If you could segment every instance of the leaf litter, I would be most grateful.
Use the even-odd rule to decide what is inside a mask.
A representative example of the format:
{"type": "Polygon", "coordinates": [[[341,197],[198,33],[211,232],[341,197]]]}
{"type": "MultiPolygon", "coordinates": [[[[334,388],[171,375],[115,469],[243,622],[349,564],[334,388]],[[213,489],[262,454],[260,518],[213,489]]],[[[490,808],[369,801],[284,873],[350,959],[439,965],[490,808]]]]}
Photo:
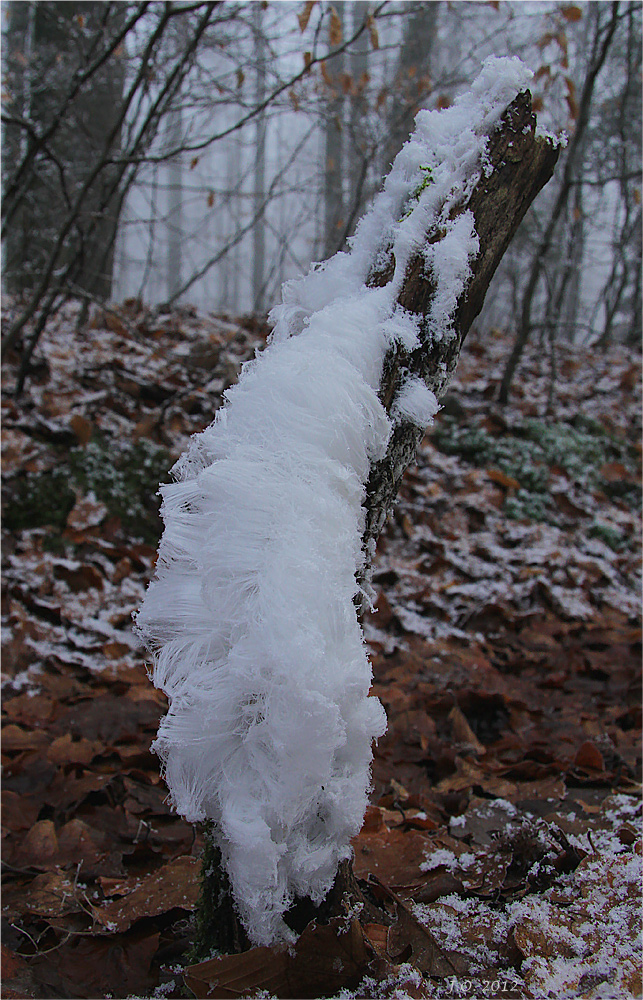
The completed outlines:
{"type": "MultiPolygon", "coordinates": [[[[390,726],[375,751],[371,805],[355,844],[354,870],[383,916],[349,913],[334,925],[311,924],[294,950],[258,949],[185,969],[202,835],[171,812],[150,745],[166,703],[150,683],[130,619],[152,574],[160,523],[153,500],[159,479],[195,433],[207,425],[243,361],[263,346],[267,330],[255,321],[202,315],[186,308],[159,314],[131,300],[116,314],[93,310],[87,328],[76,328],[76,308],[68,305],[45,333],[32,382],[20,403],[3,394],[3,980],[6,997],[182,996],[183,978],[199,996],[399,996],[632,997],[640,995],[641,963],[637,943],[640,894],[640,533],[637,493],[640,471],[640,359],[562,346],[555,418],[545,419],[548,372],[536,345],[528,354],[512,406],[501,412],[492,401],[509,341],[498,331],[472,338],[463,353],[450,401],[425,440],[380,542],[376,564],[377,612],[364,624],[378,695],[386,707],[390,726]],[[479,455],[460,445],[474,427],[487,435],[479,455]]],[[[11,357],[2,371],[6,391],[16,374],[11,357]]]]}

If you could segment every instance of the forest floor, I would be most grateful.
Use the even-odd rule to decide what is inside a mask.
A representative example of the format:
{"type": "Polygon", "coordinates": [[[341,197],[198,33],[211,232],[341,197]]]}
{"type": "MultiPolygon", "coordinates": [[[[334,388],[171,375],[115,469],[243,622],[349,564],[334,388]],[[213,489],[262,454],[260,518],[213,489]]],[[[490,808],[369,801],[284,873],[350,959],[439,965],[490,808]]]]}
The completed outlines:
{"type": "Polygon", "coordinates": [[[264,343],[266,330],[255,322],[200,315],[187,309],[159,315],[131,302],[114,313],[95,310],[80,329],[71,305],[46,330],[24,395],[14,400],[15,357],[3,367],[3,580],[2,995],[7,998],[181,997],[189,986],[197,996],[360,997],[640,997],[640,924],[641,814],[640,565],[641,359],[622,347],[606,352],[560,346],[552,413],[546,415],[551,376],[548,354],[536,343],[526,355],[510,407],[493,402],[510,340],[497,330],[470,337],[444,409],[424,441],[380,544],[375,569],[377,612],[364,625],[374,669],[374,690],[386,707],[390,727],[375,751],[372,803],[355,843],[354,869],[387,917],[376,921],[354,912],[326,927],[310,925],[292,953],[259,949],[184,969],[198,889],[200,834],[169,810],[157,760],[149,751],[166,699],[150,684],[131,618],[152,575],[160,525],[154,493],[192,434],[207,425],[243,361],[264,343]]]}

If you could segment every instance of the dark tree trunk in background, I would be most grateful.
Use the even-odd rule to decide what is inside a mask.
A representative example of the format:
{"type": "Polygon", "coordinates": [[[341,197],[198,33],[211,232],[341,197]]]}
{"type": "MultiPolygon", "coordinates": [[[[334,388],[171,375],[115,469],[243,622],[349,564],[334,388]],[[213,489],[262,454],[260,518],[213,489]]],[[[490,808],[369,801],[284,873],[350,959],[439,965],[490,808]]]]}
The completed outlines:
{"type": "MultiPolygon", "coordinates": [[[[113,246],[122,205],[190,68],[194,56],[221,0],[204,0],[196,5],[152,4],[147,0],[132,3],[41,4],[58,45],[42,44],[37,89],[32,76],[30,86],[23,88],[17,78],[2,115],[6,133],[17,138],[15,159],[4,158],[3,238],[7,240],[6,259],[22,297],[16,301],[17,314],[2,339],[1,356],[17,348],[21,354],[14,395],[20,396],[30,372],[31,359],[48,320],[69,297],[107,298],[111,291],[113,246]],[[124,92],[123,56],[126,39],[138,33],[153,13],[153,19],[124,92]],[[168,59],[167,36],[177,18],[195,12],[186,40],[168,59]],[[32,255],[23,262],[20,255],[32,249],[28,244],[16,255],[10,250],[13,236],[31,217],[36,221],[32,255]],[[28,92],[30,109],[14,103],[28,92]],[[32,265],[25,279],[16,272],[32,265]],[[20,138],[27,136],[23,156],[20,138]],[[74,146],[78,132],[83,140],[74,146]]],[[[35,15],[32,50],[36,53],[38,4],[35,15]]],[[[25,57],[18,49],[12,64],[24,65],[25,57]]]]}
{"type": "Polygon", "coordinates": [[[583,184],[579,183],[574,194],[572,213],[572,221],[568,243],[569,251],[566,263],[570,273],[565,279],[566,288],[561,296],[563,307],[559,314],[548,316],[547,322],[554,322],[559,319],[562,326],[562,332],[565,339],[572,343],[576,340],[577,327],[579,316],[579,308],[581,300],[581,286],[583,273],[582,264],[585,252],[586,242],[585,236],[586,228],[586,221],[583,194],[583,184]]]}
{"type": "Polygon", "coordinates": [[[526,288],[522,298],[520,324],[515,341],[504,371],[499,392],[499,402],[505,405],[508,401],[512,380],[530,335],[532,322],[531,318],[534,299],[548,254],[560,221],[564,213],[572,190],[589,118],[596,81],[605,61],[617,26],[619,14],[619,2],[613,2],[610,19],[605,26],[601,20],[601,5],[593,5],[594,34],[590,59],[581,94],[576,128],[568,150],[560,189],[548,221],[534,255],[526,288]]]}
{"type": "MultiPolygon", "coordinates": [[[[363,213],[367,202],[372,194],[367,185],[367,176],[372,153],[365,125],[367,120],[368,106],[365,94],[368,83],[369,55],[369,35],[365,29],[356,40],[350,52],[349,66],[351,79],[349,100],[350,106],[348,129],[348,168],[347,218],[345,222],[344,233],[345,238],[354,231],[355,225],[363,213]]],[[[356,32],[369,16],[369,4],[359,0],[354,0],[351,6],[352,32],[356,32]]]]}
{"type": "MultiPolygon", "coordinates": [[[[264,108],[258,114],[256,120],[254,176],[254,192],[253,263],[252,286],[253,310],[256,314],[263,313],[265,309],[265,221],[264,217],[265,205],[266,139],[266,113],[264,108]]],[[[261,106],[265,99],[266,91],[266,40],[262,30],[262,21],[263,11],[260,3],[255,3],[252,10],[253,16],[254,40],[256,68],[255,89],[255,102],[257,107],[261,106]]]]}
{"type": "MultiPolygon", "coordinates": [[[[343,242],[344,212],[343,181],[344,177],[343,160],[343,139],[344,125],[343,121],[344,99],[341,77],[344,71],[345,60],[343,51],[333,56],[333,50],[336,46],[331,44],[327,66],[327,74],[330,79],[325,134],[324,224],[324,235],[323,248],[325,257],[333,256],[343,242]]],[[[341,0],[333,5],[343,31],[344,2],[341,0]]]]}
{"type": "MultiPolygon", "coordinates": [[[[603,330],[598,345],[605,351],[613,339],[618,314],[625,312],[636,317],[640,313],[640,281],[641,217],[640,199],[640,190],[637,198],[628,178],[632,165],[636,171],[641,163],[635,159],[641,148],[636,149],[633,165],[631,161],[630,144],[637,134],[632,135],[632,112],[640,98],[641,53],[640,38],[634,27],[633,10],[628,11],[629,25],[626,58],[627,72],[623,89],[618,104],[617,130],[620,142],[617,164],[620,174],[620,207],[621,219],[614,254],[611,272],[602,296],[605,310],[603,330]],[[636,298],[627,303],[627,293],[633,284],[636,298]],[[638,248],[632,253],[632,247],[638,248]]],[[[637,337],[640,337],[640,323],[637,337]]]]}
{"type": "Polygon", "coordinates": [[[626,334],[627,344],[639,349],[641,341],[641,332],[643,320],[642,311],[642,296],[641,281],[643,265],[642,255],[643,235],[643,229],[641,213],[639,211],[635,236],[637,251],[634,261],[634,282],[631,294],[631,301],[632,305],[631,312],[632,318],[630,328],[626,334]]]}
{"type": "Polygon", "coordinates": [[[388,120],[388,139],[383,153],[382,170],[386,174],[400,149],[413,130],[415,116],[422,105],[431,88],[430,71],[432,51],[437,32],[440,4],[438,0],[416,4],[406,20],[403,39],[399,55],[399,64],[396,76],[395,95],[388,120]]]}
{"type": "MultiPolygon", "coordinates": [[[[531,95],[527,92],[519,95],[506,110],[499,128],[489,139],[488,152],[492,170],[489,176],[482,175],[468,201],[458,206],[458,212],[472,211],[480,246],[479,253],[472,265],[472,276],[458,303],[454,319],[455,337],[438,342],[428,340],[408,354],[399,347],[385,358],[379,396],[388,410],[402,380],[410,374],[419,375],[439,397],[446,389],[444,371],[451,375],[455,369],[462,344],[473,321],[481,310],[489,283],[522,218],[536,196],[552,175],[559,151],[550,141],[535,136],[536,119],[531,110],[531,95]]],[[[371,552],[397,494],[404,473],[414,457],[424,432],[411,422],[399,421],[395,425],[386,456],[371,468],[365,499],[366,525],[363,543],[366,552],[371,552]]],[[[197,920],[199,939],[193,958],[207,958],[214,948],[226,947],[242,940],[242,929],[230,903],[228,877],[220,866],[212,866],[212,847],[210,843],[203,867],[203,885],[197,920]]],[[[435,288],[426,274],[424,254],[420,250],[409,264],[398,301],[405,309],[424,317],[428,315],[435,288]]],[[[357,902],[365,903],[348,864],[339,868],[335,886],[328,898],[341,900],[344,888],[355,895],[357,902]]],[[[316,914],[321,917],[309,901],[297,901],[285,919],[298,931],[316,914]]],[[[384,286],[393,278],[395,263],[390,252],[388,258],[374,266],[369,278],[370,286],[384,286]]],[[[425,234],[425,243],[435,243],[444,236],[443,232],[431,230],[425,234]]]]}
{"type": "MultiPolygon", "coordinates": [[[[181,154],[177,153],[170,160],[168,166],[167,256],[166,292],[168,301],[172,300],[179,294],[182,284],[182,243],[183,221],[183,175],[181,154]]],[[[180,103],[170,111],[168,117],[167,142],[170,149],[180,148],[182,137],[182,114],[180,103]]]]}
{"type": "MultiPolygon", "coordinates": [[[[32,290],[40,280],[75,192],[102,151],[105,137],[115,125],[122,102],[124,75],[123,53],[115,53],[96,74],[91,84],[76,99],[73,116],[61,122],[48,143],[34,155],[33,166],[16,191],[10,188],[13,170],[34,147],[34,132],[43,133],[52,123],[62,97],[70,87],[79,46],[88,45],[108,19],[111,33],[126,21],[127,4],[80,2],[31,2],[10,4],[7,36],[6,83],[10,96],[5,105],[3,176],[5,191],[5,212],[14,214],[5,236],[4,278],[8,289],[18,293],[32,290]]],[[[108,168],[101,182],[86,199],[76,225],[74,253],[80,254],[83,262],[74,282],[77,288],[103,299],[111,295],[114,239],[120,205],[117,197],[108,198],[107,207],[96,217],[112,178],[108,168]]],[[[119,137],[114,142],[114,154],[119,152],[119,137]]],[[[59,266],[64,267],[68,258],[62,256],[59,266]]]]}

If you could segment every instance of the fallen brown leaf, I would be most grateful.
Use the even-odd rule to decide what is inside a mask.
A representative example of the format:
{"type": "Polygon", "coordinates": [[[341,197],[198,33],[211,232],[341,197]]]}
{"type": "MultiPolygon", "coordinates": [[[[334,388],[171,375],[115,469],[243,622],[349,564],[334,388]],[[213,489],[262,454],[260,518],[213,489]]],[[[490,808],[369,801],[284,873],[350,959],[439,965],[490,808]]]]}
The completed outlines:
{"type": "Polygon", "coordinates": [[[94,917],[108,932],[123,932],[143,917],[155,916],[175,908],[190,910],[194,908],[200,890],[199,876],[200,866],[198,860],[192,857],[182,857],[173,861],[141,880],[120,881],[116,888],[112,884],[111,893],[126,892],[124,896],[104,906],[94,908],[94,917]]]}
{"type": "Polygon", "coordinates": [[[343,988],[355,986],[363,976],[373,955],[358,920],[338,917],[326,925],[309,924],[300,937],[293,949],[257,947],[238,955],[231,955],[213,959],[188,968],[185,974],[185,983],[197,998],[224,1000],[251,995],[259,990],[266,990],[282,1000],[316,998],[334,993],[343,988]]]}
{"type": "Polygon", "coordinates": [[[63,736],[59,737],[52,742],[47,751],[46,756],[50,762],[63,765],[68,763],[87,764],[104,748],[101,743],[84,739],[73,740],[72,735],[68,733],[63,736]]]}
{"type": "Polygon", "coordinates": [[[49,738],[45,732],[38,730],[26,730],[14,724],[6,725],[2,730],[2,748],[4,752],[11,752],[35,749],[41,749],[49,743],[49,738]]]}
{"type": "Polygon", "coordinates": [[[428,840],[417,830],[402,832],[399,828],[372,833],[360,833],[352,842],[355,853],[354,864],[354,872],[357,877],[365,877],[369,874],[375,875],[387,885],[406,885],[422,878],[421,866],[424,860],[428,840]]]}
{"type": "Polygon", "coordinates": [[[391,961],[399,964],[408,962],[427,976],[442,978],[466,972],[466,968],[453,961],[440,947],[431,933],[417,921],[411,910],[401,898],[387,886],[380,886],[395,904],[395,920],[388,929],[387,940],[387,955],[391,961]]]}

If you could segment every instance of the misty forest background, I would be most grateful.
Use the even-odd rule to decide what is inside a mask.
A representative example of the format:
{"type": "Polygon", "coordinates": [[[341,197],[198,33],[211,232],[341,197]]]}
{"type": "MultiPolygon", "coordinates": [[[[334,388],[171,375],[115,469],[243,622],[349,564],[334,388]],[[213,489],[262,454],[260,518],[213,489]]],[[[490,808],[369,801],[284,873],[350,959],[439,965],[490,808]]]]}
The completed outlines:
{"type": "Polygon", "coordinates": [[[238,3],[4,3],[3,183],[4,283],[18,301],[5,342],[14,343],[29,322],[33,324],[24,351],[65,297],[117,302],[133,297],[152,305],[184,303],[227,315],[266,312],[278,299],[281,284],[344,246],[412,128],[417,108],[446,108],[471,81],[488,55],[518,55],[534,70],[534,107],[544,128],[573,137],[566,156],[505,258],[479,325],[520,332],[527,296],[533,301],[528,332],[546,342],[639,344],[641,252],[640,158],[641,142],[641,17],[638,3],[621,3],[606,53],[600,47],[612,13],[612,4],[436,2],[238,3]]]}
{"type": "Polygon", "coordinates": [[[478,994],[512,997],[640,997],[639,905],[641,733],[641,4],[637,2],[334,1],[2,2],[2,183],[3,289],[2,346],[3,996],[12,997],[185,996],[184,980],[198,997],[264,990],[281,997],[334,995],[436,997],[454,995],[445,976],[478,977],[478,994]],[[372,798],[355,850],[354,868],[390,910],[391,925],[353,923],[352,953],[336,927],[307,931],[285,983],[278,953],[257,964],[251,951],[229,957],[226,967],[189,967],[203,833],[172,812],[151,744],[168,702],[150,683],[132,619],[154,570],[161,524],[156,490],[193,435],[208,425],[243,363],[264,348],[282,283],[346,246],[422,108],[444,109],[466,90],[488,56],[518,55],[534,72],[532,92],[540,128],[568,138],[551,180],[536,199],[497,271],[435,425],[427,432],[379,542],[374,568],[377,613],[363,621],[377,694],[387,710],[388,731],[374,750],[372,798]]]}

